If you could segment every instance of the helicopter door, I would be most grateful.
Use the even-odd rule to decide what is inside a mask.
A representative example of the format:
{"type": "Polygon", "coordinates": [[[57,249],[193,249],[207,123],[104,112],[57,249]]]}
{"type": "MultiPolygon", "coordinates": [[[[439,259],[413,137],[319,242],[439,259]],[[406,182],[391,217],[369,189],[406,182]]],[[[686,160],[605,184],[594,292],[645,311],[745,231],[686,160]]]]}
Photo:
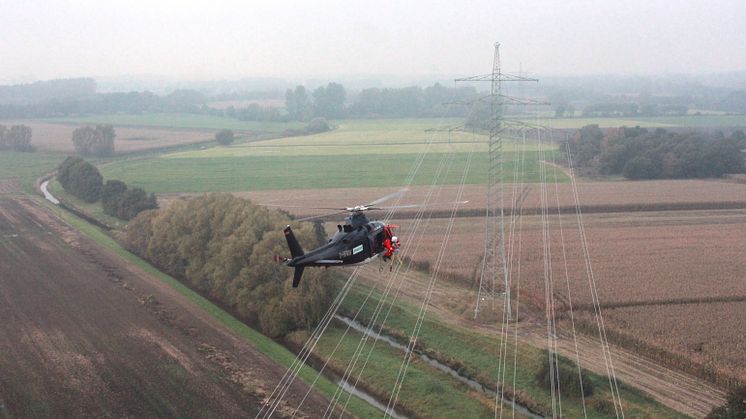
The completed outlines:
{"type": "Polygon", "coordinates": [[[371,245],[372,253],[376,254],[381,252],[382,250],[383,252],[383,243],[385,239],[385,235],[383,230],[381,230],[381,231],[372,236],[372,241],[371,245]]]}
{"type": "Polygon", "coordinates": [[[351,251],[351,255],[344,261],[347,263],[358,263],[362,262],[371,257],[371,253],[370,240],[365,239],[352,247],[351,251]]]}

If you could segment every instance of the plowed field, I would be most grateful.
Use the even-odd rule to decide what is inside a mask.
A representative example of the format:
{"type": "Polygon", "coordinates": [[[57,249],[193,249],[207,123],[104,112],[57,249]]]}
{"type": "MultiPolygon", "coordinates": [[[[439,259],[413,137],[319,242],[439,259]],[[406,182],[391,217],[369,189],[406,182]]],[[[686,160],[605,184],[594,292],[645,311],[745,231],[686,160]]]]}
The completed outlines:
{"type": "MultiPolygon", "coordinates": [[[[0,195],[0,357],[0,417],[243,417],[255,415],[262,400],[285,371],[183,296],[144,272],[102,249],[30,199],[0,195]]],[[[313,392],[304,405],[303,416],[319,416],[328,403],[313,392]]],[[[307,389],[297,382],[286,399],[297,400],[307,389]]]]}

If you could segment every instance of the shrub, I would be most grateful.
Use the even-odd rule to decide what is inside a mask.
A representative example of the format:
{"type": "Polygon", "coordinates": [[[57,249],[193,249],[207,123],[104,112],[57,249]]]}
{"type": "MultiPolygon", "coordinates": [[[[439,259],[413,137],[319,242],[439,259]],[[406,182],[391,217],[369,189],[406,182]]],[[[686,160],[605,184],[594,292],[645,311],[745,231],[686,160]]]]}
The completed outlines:
{"type": "Polygon", "coordinates": [[[542,365],[536,376],[537,383],[546,389],[551,389],[553,385],[556,391],[561,391],[564,396],[565,394],[577,397],[583,396],[587,397],[593,395],[593,385],[583,372],[579,374],[577,365],[568,359],[554,354],[551,357],[551,362],[547,351],[545,349],[542,353],[542,365]],[[554,367],[553,375],[550,366],[554,367]]]}
{"type": "Polygon", "coordinates": [[[310,134],[320,133],[329,131],[331,129],[329,124],[325,118],[315,118],[309,122],[305,128],[305,133],[310,134]]]}
{"type": "Polygon", "coordinates": [[[224,129],[222,130],[221,130],[215,134],[215,138],[218,143],[222,145],[228,145],[234,142],[235,137],[233,131],[228,129],[224,129]]]}
{"type": "Polygon", "coordinates": [[[708,419],[746,419],[746,385],[741,385],[730,390],[726,397],[726,401],[724,405],[713,409],[706,417],[708,419]]]}
{"type": "Polygon", "coordinates": [[[102,190],[102,206],[105,213],[116,217],[123,220],[130,220],[143,211],[158,208],[157,200],[154,194],[147,195],[145,191],[141,188],[128,189],[126,183],[116,180],[107,181],[102,190]]]}

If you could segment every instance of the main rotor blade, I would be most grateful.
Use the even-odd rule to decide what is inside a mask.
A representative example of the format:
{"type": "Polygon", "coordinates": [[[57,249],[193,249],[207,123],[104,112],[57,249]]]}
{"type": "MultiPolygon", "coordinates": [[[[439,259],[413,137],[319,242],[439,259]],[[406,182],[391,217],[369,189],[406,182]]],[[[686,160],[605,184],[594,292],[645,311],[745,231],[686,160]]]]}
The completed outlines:
{"type": "Polygon", "coordinates": [[[327,217],[340,214],[346,214],[349,212],[346,210],[341,210],[343,211],[338,211],[330,213],[328,213],[312,216],[302,218],[298,219],[294,219],[294,221],[308,221],[316,219],[321,218],[327,217]]]}
{"type": "Polygon", "coordinates": [[[462,205],[467,203],[470,201],[455,201],[453,202],[434,203],[428,204],[414,204],[410,205],[388,206],[382,206],[372,207],[368,210],[386,210],[391,209],[414,208],[418,208],[438,206],[455,205],[462,205]]]}
{"type": "Polygon", "coordinates": [[[327,210],[340,211],[347,210],[344,208],[319,207],[313,207],[294,205],[271,204],[256,204],[267,207],[290,208],[312,209],[319,210],[327,210]]]}
{"type": "Polygon", "coordinates": [[[397,197],[402,196],[408,191],[408,188],[403,188],[403,189],[377,199],[369,203],[364,205],[364,206],[369,207],[397,197]]]}

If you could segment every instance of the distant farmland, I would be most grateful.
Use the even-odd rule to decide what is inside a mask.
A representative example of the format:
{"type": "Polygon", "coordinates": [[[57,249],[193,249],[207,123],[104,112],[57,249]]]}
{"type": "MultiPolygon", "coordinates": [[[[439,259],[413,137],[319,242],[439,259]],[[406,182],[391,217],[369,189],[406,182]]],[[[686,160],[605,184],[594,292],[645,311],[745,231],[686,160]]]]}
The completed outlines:
{"type": "Polygon", "coordinates": [[[120,114],[113,115],[102,115],[74,117],[50,118],[45,120],[51,123],[76,124],[95,124],[104,123],[119,126],[174,128],[216,130],[225,129],[231,129],[237,131],[260,132],[281,132],[289,128],[302,128],[305,124],[297,122],[288,123],[280,122],[267,122],[243,121],[233,118],[192,114],[144,114],[140,115],[120,114]]]}
{"type": "MultiPolygon", "coordinates": [[[[115,151],[118,154],[128,153],[158,148],[197,143],[214,139],[214,133],[210,131],[154,128],[137,128],[116,126],[115,151]]],[[[72,140],[72,133],[79,125],[57,124],[33,121],[11,121],[5,125],[20,124],[28,126],[32,129],[32,144],[40,151],[65,153],[74,154],[74,146],[72,140]]]]}
{"type": "MultiPolygon", "coordinates": [[[[346,122],[337,130],[318,135],[254,142],[187,152],[165,154],[151,158],[116,162],[101,168],[105,177],[119,179],[155,192],[253,191],[251,190],[402,186],[419,155],[425,148],[429,151],[411,184],[416,185],[430,185],[442,159],[452,154],[453,160],[445,177],[444,184],[459,183],[469,153],[475,154],[467,181],[471,184],[483,184],[486,180],[487,163],[484,137],[469,133],[449,137],[447,132],[428,132],[427,128],[438,120],[403,120],[355,121],[346,122]]],[[[505,176],[512,176],[520,155],[519,151],[523,150],[525,181],[538,181],[538,145],[534,143],[520,144],[509,141],[505,147],[505,176]]],[[[548,175],[553,178],[555,172],[561,182],[568,178],[558,169],[550,168],[548,175]]],[[[547,156],[551,155],[551,148],[547,145],[547,156]]]]}

